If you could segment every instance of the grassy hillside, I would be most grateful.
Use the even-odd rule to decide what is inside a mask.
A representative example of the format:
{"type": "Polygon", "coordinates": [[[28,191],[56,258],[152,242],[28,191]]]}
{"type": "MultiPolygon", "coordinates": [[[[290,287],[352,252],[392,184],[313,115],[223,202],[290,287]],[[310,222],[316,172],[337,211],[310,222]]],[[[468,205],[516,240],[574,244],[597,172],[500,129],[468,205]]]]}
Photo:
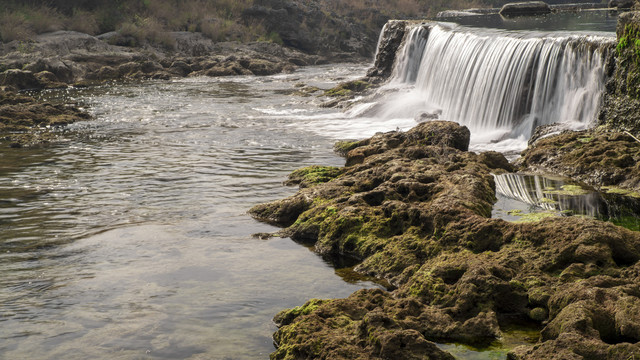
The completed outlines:
{"type": "MultiPolygon", "coordinates": [[[[20,0],[8,0],[5,8],[0,10],[0,36],[3,42],[15,40],[27,40],[37,34],[58,30],[74,30],[94,35],[111,31],[119,31],[140,39],[147,39],[153,41],[162,41],[162,31],[184,31],[199,32],[215,40],[229,40],[252,41],[265,36],[261,23],[247,23],[241,20],[242,11],[253,5],[254,0],[56,0],[50,1],[20,0]]],[[[375,10],[388,17],[399,18],[429,16],[444,8],[461,8],[473,6],[490,6],[504,1],[488,0],[386,0],[381,1],[363,0],[321,0],[317,1],[299,0],[298,3],[316,3],[322,9],[337,16],[349,16],[356,22],[366,23],[372,19],[360,18],[356,14],[361,10],[375,10]]]]}
{"type": "MultiPolygon", "coordinates": [[[[0,13],[0,38],[4,43],[16,40],[26,41],[37,34],[59,30],[74,30],[94,35],[114,31],[130,39],[130,45],[134,46],[144,42],[158,43],[171,46],[167,31],[182,31],[199,32],[215,41],[236,40],[245,42],[258,40],[278,42],[278,33],[266,34],[262,22],[252,18],[250,22],[242,19],[243,11],[256,3],[264,5],[265,1],[253,0],[46,0],[4,0],[0,13]]],[[[330,18],[339,17],[372,31],[379,31],[381,18],[411,18],[432,16],[444,9],[456,9],[474,7],[496,7],[508,2],[503,0],[295,0],[276,1],[281,4],[293,2],[301,6],[316,6],[330,18]]],[[[318,33],[330,29],[331,23],[326,23],[327,29],[317,29],[318,33]]]]}

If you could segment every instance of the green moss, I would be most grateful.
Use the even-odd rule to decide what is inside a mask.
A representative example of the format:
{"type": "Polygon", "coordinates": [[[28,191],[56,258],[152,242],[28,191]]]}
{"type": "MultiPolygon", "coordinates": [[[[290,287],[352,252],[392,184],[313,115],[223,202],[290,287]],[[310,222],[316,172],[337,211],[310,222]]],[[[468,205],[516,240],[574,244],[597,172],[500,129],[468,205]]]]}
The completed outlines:
{"type": "Polygon", "coordinates": [[[592,137],[581,137],[583,138],[578,138],[577,140],[583,143],[588,143],[592,141],[593,141],[594,138],[592,137]]]}
{"type": "Polygon", "coordinates": [[[309,314],[318,308],[318,306],[322,304],[325,300],[317,299],[312,299],[306,302],[303,306],[299,306],[292,309],[290,311],[291,314],[295,315],[295,317],[303,315],[307,315],[309,314]]]}
{"type": "Polygon", "coordinates": [[[535,212],[524,214],[516,221],[514,222],[519,223],[534,222],[543,220],[544,219],[552,217],[556,217],[559,215],[555,212],[551,211],[544,211],[540,212],[535,212]]]}
{"type": "Polygon", "coordinates": [[[297,325],[293,322],[297,317],[307,315],[311,313],[317,309],[321,305],[328,300],[315,299],[311,299],[301,306],[295,307],[291,309],[281,311],[274,317],[274,321],[280,326],[289,325],[288,331],[297,325]]]}
{"type": "Polygon", "coordinates": [[[359,145],[360,141],[339,141],[334,144],[333,148],[335,152],[342,156],[346,156],[349,151],[355,148],[359,145]]]}
{"type": "Polygon", "coordinates": [[[361,80],[354,80],[346,83],[342,83],[335,87],[326,91],[323,95],[333,97],[339,97],[348,96],[355,92],[359,92],[363,91],[371,86],[369,82],[361,80]]]}
{"type": "Polygon", "coordinates": [[[628,69],[625,80],[626,82],[627,95],[635,99],[640,98],[640,72],[640,28],[635,24],[627,24],[625,28],[622,36],[618,39],[618,43],[616,47],[616,53],[620,63],[624,67],[628,69]]]}
{"type": "Polygon", "coordinates": [[[541,307],[537,307],[537,308],[532,309],[529,314],[529,317],[533,320],[540,322],[546,321],[548,317],[548,313],[547,310],[541,307]]]}
{"type": "Polygon", "coordinates": [[[289,175],[289,180],[285,183],[288,185],[299,184],[303,187],[313,186],[313,185],[327,182],[332,180],[341,175],[343,171],[341,168],[326,166],[320,166],[314,165],[296,170],[289,175]]]}
{"type": "Polygon", "coordinates": [[[572,196],[576,196],[585,195],[590,193],[590,191],[585,189],[578,185],[564,184],[566,185],[562,185],[560,189],[556,189],[550,190],[545,189],[544,193],[549,194],[563,195],[572,196]]]}
{"type": "Polygon", "coordinates": [[[640,231],[640,218],[639,218],[635,216],[622,216],[624,217],[614,218],[609,220],[616,225],[621,226],[633,231],[640,231]]]}
{"type": "Polygon", "coordinates": [[[632,197],[636,198],[640,198],[640,193],[625,189],[613,186],[604,186],[600,188],[602,189],[601,190],[608,194],[615,194],[619,195],[632,197]]]}
{"type": "Polygon", "coordinates": [[[547,204],[556,204],[559,202],[555,200],[550,198],[549,198],[544,197],[540,199],[540,203],[547,204]]]}

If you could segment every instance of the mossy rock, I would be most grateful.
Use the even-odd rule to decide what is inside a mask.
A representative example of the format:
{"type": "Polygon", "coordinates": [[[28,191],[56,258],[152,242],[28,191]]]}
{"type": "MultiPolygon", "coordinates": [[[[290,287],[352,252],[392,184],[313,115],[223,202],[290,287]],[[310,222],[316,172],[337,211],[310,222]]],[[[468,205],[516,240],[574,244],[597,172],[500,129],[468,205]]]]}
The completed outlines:
{"type": "Polygon", "coordinates": [[[364,91],[372,85],[368,81],[364,80],[355,80],[343,83],[342,83],[331,89],[325,91],[324,94],[325,96],[336,97],[346,97],[351,95],[354,93],[358,93],[364,91]]]}
{"type": "MultiPolygon", "coordinates": [[[[361,290],[344,299],[315,301],[281,313],[275,318],[281,325],[274,338],[278,348],[271,358],[278,359],[313,358],[422,358],[451,359],[450,355],[433,349],[432,343],[490,344],[502,335],[501,321],[509,319],[527,324],[534,322],[548,324],[539,343],[518,351],[526,358],[542,359],[560,349],[566,358],[582,356],[585,343],[589,348],[589,357],[605,356],[610,346],[626,340],[616,328],[617,324],[625,329],[625,336],[636,337],[636,315],[628,305],[640,298],[628,292],[640,282],[640,234],[596,219],[559,216],[555,213],[533,215],[537,221],[515,223],[490,218],[496,193],[492,165],[503,163],[494,156],[483,156],[465,151],[464,141],[454,141],[446,134],[469,132],[457,124],[435,121],[420,124],[408,132],[390,132],[359,141],[347,154],[347,166],[343,168],[310,167],[299,170],[292,177],[294,183],[305,184],[293,197],[256,207],[251,213],[259,220],[286,219],[281,235],[312,246],[315,251],[328,256],[348,256],[362,261],[354,270],[382,278],[393,286],[387,290],[361,290]],[[616,321],[616,314],[624,314],[629,322],[616,321]],[[633,300],[617,303],[623,296],[632,296],[633,300]]],[[[565,133],[561,139],[541,139],[535,146],[563,147],[568,156],[606,157],[611,150],[618,156],[627,154],[631,146],[623,136],[595,133],[590,135],[565,133]],[[594,137],[585,147],[584,136],[594,137]]],[[[546,156],[539,151],[536,162],[546,156]]],[[[530,153],[524,162],[533,161],[530,153]]]]}
{"type": "Polygon", "coordinates": [[[330,181],[338,177],[343,173],[343,169],[335,167],[314,165],[296,170],[290,174],[287,181],[285,181],[285,185],[298,185],[302,188],[312,186],[330,181]]]}

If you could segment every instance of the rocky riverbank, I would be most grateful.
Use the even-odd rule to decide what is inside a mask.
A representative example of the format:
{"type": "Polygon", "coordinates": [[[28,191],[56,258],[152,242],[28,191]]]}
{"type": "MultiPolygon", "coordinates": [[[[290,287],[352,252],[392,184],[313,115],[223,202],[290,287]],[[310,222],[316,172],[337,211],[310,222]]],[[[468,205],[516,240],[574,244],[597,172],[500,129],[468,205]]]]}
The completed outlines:
{"type": "Polygon", "coordinates": [[[72,105],[58,104],[53,104],[39,101],[30,96],[17,94],[12,92],[0,91],[0,140],[15,148],[29,146],[48,144],[59,140],[58,129],[63,126],[75,122],[89,119],[90,115],[84,111],[72,105]]]}
{"type": "MultiPolygon", "coordinates": [[[[610,66],[607,67],[607,74],[609,78],[606,87],[603,106],[599,115],[600,122],[616,129],[628,130],[635,134],[640,134],[640,90],[640,12],[633,11],[622,14],[619,18],[616,32],[618,42],[614,56],[615,60],[610,62],[610,66]]],[[[639,9],[640,5],[636,4],[639,9]]]]}
{"type": "Polygon", "coordinates": [[[40,89],[81,83],[130,78],[136,79],[143,78],[164,79],[187,76],[264,75],[293,70],[297,66],[316,64],[326,62],[327,58],[316,55],[309,55],[274,43],[260,42],[245,44],[233,42],[214,42],[198,33],[178,32],[169,33],[176,47],[170,50],[148,46],[138,48],[116,45],[125,40],[114,39],[118,34],[114,33],[96,37],[81,33],[69,31],[60,31],[37,36],[32,42],[14,41],[3,46],[0,52],[0,85],[9,90],[40,89]],[[18,76],[37,79],[27,82],[18,82],[13,80],[18,76]]]}
{"type": "Polygon", "coordinates": [[[515,223],[490,218],[495,192],[492,174],[513,171],[512,167],[501,154],[492,152],[477,154],[467,152],[469,131],[455,123],[436,121],[421,124],[407,132],[389,132],[346,146],[346,166],[342,168],[312,167],[293,173],[290,182],[300,184],[301,190],[290,198],[256,206],[250,212],[255,218],[285,227],[279,234],[314,246],[318,253],[336,256],[348,256],[362,260],[355,270],[389,280],[391,291],[362,290],[345,299],[313,300],[299,307],[279,313],[275,320],[281,328],[274,336],[277,347],[272,359],[324,358],[453,359],[435,344],[452,342],[479,345],[495,342],[513,324],[524,325],[541,330],[537,343],[512,349],[509,359],[583,358],[588,359],[625,359],[640,355],[640,315],[640,234],[602,221],[579,217],[548,218],[537,222],[515,223]]]}
{"type": "Polygon", "coordinates": [[[52,130],[62,125],[89,118],[87,114],[71,105],[56,105],[41,103],[26,95],[17,95],[17,91],[50,89],[99,84],[106,81],[132,79],[168,79],[174,77],[201,76],[262,75],[292,71],[299,66],[325,63],[338,58],[331,55],[311,55],[271,42],[257,42],[245,44],[234,42],[215,42],[199,33],[179,32],[169,33],[175,46],[171,50],[147,46],[135,48],[116,44],[126,42],[115,33],[97,37],[70,31],[60,31],[39,35],[29,42],[14,41],[0,46],[0,138],[8,141],[11,146],[18,147],[49,143],[59,138],[52,130]]]}

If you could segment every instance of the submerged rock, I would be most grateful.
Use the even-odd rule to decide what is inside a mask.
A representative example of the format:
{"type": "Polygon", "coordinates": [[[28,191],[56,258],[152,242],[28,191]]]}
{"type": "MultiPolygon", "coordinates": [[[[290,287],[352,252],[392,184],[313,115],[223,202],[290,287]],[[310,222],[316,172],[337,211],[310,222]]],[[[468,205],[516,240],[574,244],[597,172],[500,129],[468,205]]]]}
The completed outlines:
{"type": "Polygon", "coordinates": [[[274,338],[278,348],[272,359],[320,358],[347,359],[365,358],[374,359],[451,359],[450,355],[435,347],[434,342],[458,342],[478,345],[490,343],[500,337],[507,324],[536,322],[543,331],[539,344],[516,349],[509,356],[515,359],[541,359],[556,351],[566,358],[605,358],[617,353],[634,354],[640,351],[636,337],[640,321],[632,310],[640,298],[640,270],[640,234],[599,220],[574,217],[553,217],[525,223],[512,223],[490,217],[495,193],[492,172],[510,170],[510,166],[500,153],[476,154],[468,152],[468,130],[454,123],[434,121],[420,124],[407,132],[390,132],[345,145],[347,167],[340,169],[307,168],[292,176],[293,181],[302,183],[315,177],[314,173],[328,173],[318,181],[310,181],[295,195],[285,200],[257,206],[250,212],[259,219],[286,219],[287,227],[279,233],[313,245],[317,252],[330,256],[347,256],[361,260],[355,271],[386,279],[393,287],[390,291],[362,290],[345,299],[313,300],[300,307],[283,312],[275,318],[280,327],[274,338]],[[597,311],[598,304],[604,304],[606,311],[597,311]],[[630,340],[631,344],[615,345],[630,340]]]}
{"type": "Polygon", "coordinates": [[[17,147],[32,146],[55,141],[57,137],[54,130],[58,127],[90,118],[89,114],[73,106],[40,102],[30,96],[18,95],[12,92],[0,91],[0,140],[8,141],[10,146],[17,147]]]}

